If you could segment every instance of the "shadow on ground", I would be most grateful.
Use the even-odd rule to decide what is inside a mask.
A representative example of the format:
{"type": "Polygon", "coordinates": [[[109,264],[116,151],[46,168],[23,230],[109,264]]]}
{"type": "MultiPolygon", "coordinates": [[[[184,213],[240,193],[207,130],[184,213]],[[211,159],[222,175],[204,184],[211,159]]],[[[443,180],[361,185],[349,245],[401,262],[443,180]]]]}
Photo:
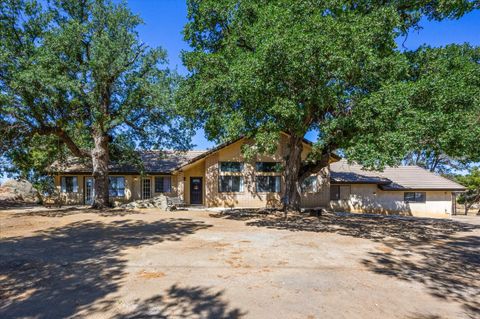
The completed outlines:
{"type": "Polygon", "coordinates": [[[87,315],[112,306],[113,301],[99,301],[107,295],[118,290],[125,275],[126,260],[121,252],[128,248],[154,244],[164,241],[177,241],[190,234],[211,226],[201,222],[196,222],[189,219],[169,219],[167,220],[148,223],[140,221],[116,221],[109,223],[86,221],[72,223],[60,228],[53,228],[42,231],[31,237],[18,237],[5,239],[0,242],[0,318],[61,318],[73,316],[79,311],[84,311],[87,315]],[[95,306],[91,305],[98,300],[95,306]]]}
{"type": "Polygon", "coordinates": [[[286,221],[283,213],[251,210],[228,210],[209,216],[244,221],[248,226],[263,227],[283,230],[333,233],[372,240],[387,246],[382,250],[371,252],[363,261],[364,266],[373,272],[407,281],[418,282],[427,287],[431,294],[442,299],[460,302],[464,307],[467,314],[472,317],[480,317],[480,236],[472,235],[471,232],[480,229],[480,225],[476,225],[443,219],[437,219],[342,213],[326,213],[319,217],[313,217],[306,214],[291,214],[286,221]]]}
{"type": "Polygon", "coordinates": [[[5,210],[3,211],[20,209],[37,208],[41,206],[35,203],[30,203],[15,201],[0,200],[0,210],[5,210]]]}
{"type": "Polygon", "coordinates": [[[188,318],[235,319],[243,317],[245,314],[236,308],[230,309],[228,303],[223,300],[223,291],[215,292],[211,288],[205,287],[180,287],[174,284],[168,291],[166,295],[161,295],[150,298],[142,302],[137,301],[137,309],[130,313],[117,316],[118,319],[146,319],[177,318],[188,318]]]}
{"type": "Polygon", "coordinates": [[[114,217],[131,215],[138,214],[144,214],[143,212],[122,208],[114,208],[101,210],[93,209],[87,206],[80,207],[74,206],[66,206],[61,208],[37,209],[33,209],[33,206],[31,211],[25,211],[18,213],[13,214],[13,217],[62,217],[74,215],[79,214],[94,214],[98,216],[107,217],[114,217]]]}

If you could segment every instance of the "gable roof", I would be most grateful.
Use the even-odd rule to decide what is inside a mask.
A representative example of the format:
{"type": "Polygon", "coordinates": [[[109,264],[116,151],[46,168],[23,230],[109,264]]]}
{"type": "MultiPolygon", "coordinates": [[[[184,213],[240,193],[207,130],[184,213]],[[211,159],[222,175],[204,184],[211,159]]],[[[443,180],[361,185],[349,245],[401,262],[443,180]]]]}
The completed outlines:
{"type": "MultiPolygon", "coordinates": [[[[144,167],[144,173],[149,174],[171,174],[186,166],[194,163],[216,152],[245,138],[244,135],[240,137],[220,144],[209,150],[185,151],[187,152],[173,151],[161,151],[155,150],[139,151],[140,157],[144,167]]],[[[90,161],[79,159],[72,156],[66,160],[61,162],[57,161],[48,168],[51,173],[77,174],[92,174],[92,166],[90,161]]],[[[134,165],[109,163],[109,173],[139,174],[139,169],[134,165]]],[[[332,162],[340,160],[339,155],[331,154],[332,162]]],[[[303,142],[310,146],[314,144],[303,137],[303,142]]],[[[287,133],[281,132],[287,135],[287,133]]]]}
{"type": "MultiPolygon", "coordinates": [[[[210,155],[220,150],[221,149],[233,144],[245,138],[245,136],[242,136],[238,138],[233,140],[222,143],[211,149],[203,152],[196,157],[192,158],[191,160],[181,165],[179,165],[177,169],[179,169],[185,166],[189,165],[210,155]]],[[[331,154],[331,158],[335,161],[337,161],[341,159],[342,158],[335,154],[331,154]]],[[[312,146],[313,144],[312,142],[304,138],[303,139],[303,143],[312,146]]],[[[288,133],[282,132],[283,134],[288,135],[288,133]]]]}
{"type": "MultiPolygon", "coordinates": [[[[184,152],[176,151],[160,151],[150,150],[148,151],[139,151],[140,158],[144,166],[144,172],[148,174],[170,174],[180,165],[187,162],[206,151],[188,151],[184,152]]],[[[92,166],[91,161],[83,161],[80,159],[74,157],[70,157],[64,161],[55,161],[50,167],[50,172],[60,172],[70,174],[79,173],[92,174],[92,166]]],[[[108,170],[112,173],[123,173],[132,174],[139,173],[139,168],[132,164],[119,164],[111,163],[108,170]]]]}
{"type": "Polygon", "coordinates": [[[437,175],[425,169],[418,166],[409,166],[387,167],[382,171],[365,171],[361,165],[355,163],[349,164],[345,158],[330,165],[330,175],[332,183],[357,184],[377,184],[383,190],[443,190],[464,191],[465,187],[444,177],[437,175]]]}

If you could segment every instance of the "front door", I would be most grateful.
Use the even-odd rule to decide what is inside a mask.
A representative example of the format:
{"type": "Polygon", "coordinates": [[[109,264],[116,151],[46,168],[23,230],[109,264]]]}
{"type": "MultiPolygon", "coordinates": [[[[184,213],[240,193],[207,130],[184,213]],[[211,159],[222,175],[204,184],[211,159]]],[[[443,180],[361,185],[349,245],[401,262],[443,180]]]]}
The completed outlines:
{"type": "Polygon", "coordinates": [[[93,204],[94,192],[94,181],[93,177],[86,177],[85,180],[85,204],[87,205],[91,205],[93,204]]]}
{"type": "Polygon", "coordinates": [[[190,203],[192,204],[196,204],[200,205],[203,204],[203,192],[202,177],[190,177],[190,203]]]}
{"type": "Polygon", "coordinates": [[[142,197],[143,199],[147,199],[151,198],[151,181],[149,178],[145,178],[143,179],[142,188],[142,197]]]}

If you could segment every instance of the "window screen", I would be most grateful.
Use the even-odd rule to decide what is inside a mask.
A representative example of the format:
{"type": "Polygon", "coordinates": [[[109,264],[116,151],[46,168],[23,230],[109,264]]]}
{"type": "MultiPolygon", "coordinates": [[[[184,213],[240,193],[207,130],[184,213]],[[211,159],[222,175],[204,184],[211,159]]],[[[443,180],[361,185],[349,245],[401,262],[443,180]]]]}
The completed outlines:
{"type": "Polygon", "coordinates": [[[220,176],[219,179],[219,192],[243,192],[243,177],[239,176],[220,176]]]}
{"type": "Polygon", "coordinates": [[[77,176],[62,176],[61,179],[61,191],[64,193],[74,193],[78,192],[78,180],[77,176]]]}
{"type": "Polygon", "coordinates": [[[351,186],[349,185],[331,185],[330,188],[330,200],[347,200],[350,198],[351,190],[351,186]]]}
{"type": "Polygon", "coordinates": [[[256,162],[256,171],[259,172],[280,172],[281,170],[281,164],[277,162],[256,162]]]}
{"type": "Polygon", "coordinates": [[[242,172],[243,170],[243,163],[239,162],[220,162],[220,171],[223,172],[242,172]]]}
{"type": "Polygon", "coordinates": [[[256,179],[256,188],[257,192],[280,192],[281,186],[281,177],[279,176],[257,176],[256,179]]]}
{"type": "Polygon", "coordinates": [[[426,192],[405,192],[404,195],[404,201],[407,202],[425,202],[426,200],[426,192]]]}
{"type": "Polygon", "coordinates": [[[339,200],[340,198],[340,186],[338,185],[331,185],[330,188],[330,200],[339,200]]]}
{"type": "Polygon", "coordinates": [[[116,197],[121,197],[125,196],[125,178],[122,176],[110,176],[109,179],[109,196],[116,197]]]}
{"type": "Polygon", "coordinates": [[[166,176],[162,177],[155,177],[155,192],[158,193],[170,193],[171,191],[171,177],[169,176],[166,176]]]}

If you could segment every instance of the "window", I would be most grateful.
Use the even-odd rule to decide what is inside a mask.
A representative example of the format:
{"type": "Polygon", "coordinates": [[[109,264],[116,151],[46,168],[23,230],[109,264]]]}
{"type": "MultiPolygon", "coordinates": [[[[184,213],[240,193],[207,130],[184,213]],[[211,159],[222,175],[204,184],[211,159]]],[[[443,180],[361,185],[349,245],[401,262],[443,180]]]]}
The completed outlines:
{"type": "Polygon", "coordinates": [[[170,193],[171,191],[171,178],[170,176],[167,176],[163,177],[155,177],[155,192],[158,193],[170,193]]]}
{"type": "Polygon", "coordinates": [[[426,202],[426,192],[405,192],[404,195],[404,201],[407,202],[426,202]]]}
{"type": "Polygon", "coordinates": [[[349,185],[331,185],[330,188],[330,200],[347,200],[350,198],[351,190],[351,186],[349,185]]]}
{"type": "Polygon", "coordinates": [[[339,200],[340,198],[340,186],[338,185],[331,185],[330,188],[330,200],[339,200]]]}
{"type": "Polygon", "coordinates": [[[233,172],[238,173],[243,171],[243,163],[241,162],[220,162],[220,171],[223,172],[233,172]]]}
{"type": "Polygon", "coordinates": [[[259,172],[280,172],[281,170],[281,164],[277,162],[256,162],[256,171],[259,172]]]}
{"type": "Polygon", "coordinates": [[[110,176],[109,179],[109,196],[116,197],[124,197],[125,195],[125,178],[122,176],[110,176]]]}
{"type": "Polygon", "coordinates": [[[219,192],[243,192],[243,177],[239,176],[220,176],[219,179],[219,192]]]}
{"type": "Polygon", "coordinates": [[[306,178],[302,184],[302,192],[307,193],[315,193],[318,191],[318,187],[317,185],[318,183],[317,176],[308,176],[310,177],[306,178]]]}
{"type": "Polygon", "coordinates": [[[280,176],[257,176],[256,179],[256,191],[259,192],[280,192],[281,178],[280,176]]]}
{"type": "Polygon", "coordinates": [[[76,176],[62,176],[61,179],[61,191],[64,193],[77,193],[78,191],[78,180],[76,176]]]}

